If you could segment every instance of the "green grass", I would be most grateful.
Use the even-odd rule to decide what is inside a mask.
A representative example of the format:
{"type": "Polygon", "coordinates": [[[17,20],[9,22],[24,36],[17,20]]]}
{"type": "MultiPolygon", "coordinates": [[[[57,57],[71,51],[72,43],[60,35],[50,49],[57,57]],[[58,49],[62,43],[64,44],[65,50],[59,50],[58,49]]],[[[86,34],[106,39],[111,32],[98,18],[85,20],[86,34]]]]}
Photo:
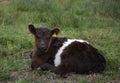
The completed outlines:
{"type": "MultiPolygon", "coordinates": [[[[99,49],[99,50],[105,57],[107,61],[107,67],[105,71],[96,77],[95,76],[94,82],[97,83],[108,83],[114,81],[120,81],[120,49],[120,11],[119,0],[109,0],[111,1],[105,0],[98,1],[96,0],[44,0],[2,0],[4,1],[0,1],[0,82],[4,82],[13,83],[11,82],[20,83],[36,83],[36,82],[40,83],[44,83],[46,81],[42,78],[49,78],[49,73],[47,73],[31,71],[33,75],[33,79],[28,77],[22,78],[11,80],[12,79],[11,74],[11,72],[18,72],[18,76],[22,73],[24,77],[24,75],[23,71],[26,70],[30,70],[30,59],[24,59],[24,52],[32,50],[33,46],[33,40],[34,42],[32,35],[29,33],[28,28],[28,24],[32,23],[36,26],[48,26],[51,30],[55,27],[60,27],[61,30],[60,37],[64,36],[68,37],[73,38],[83,39],[88,41],[94,46],[99,49]],[[41,78],[34,77],[37,76],[41,78]],[[36,74],[39,73],[40,75],[36,74]]],[[[88,83],[89,81],[88,77],[86,76],[82,76],[84,77],[76,82],[83,83],[88,83]]],[[[57,79],[52,81],[56,82],[64,82],[65,80],[58,77],[57,79]]],[[[66,82],[68,81],[69,82],[73,80],[68,78],[66,82]]],[[[74,83],[76,79],[73,79],[74,83]]]]}

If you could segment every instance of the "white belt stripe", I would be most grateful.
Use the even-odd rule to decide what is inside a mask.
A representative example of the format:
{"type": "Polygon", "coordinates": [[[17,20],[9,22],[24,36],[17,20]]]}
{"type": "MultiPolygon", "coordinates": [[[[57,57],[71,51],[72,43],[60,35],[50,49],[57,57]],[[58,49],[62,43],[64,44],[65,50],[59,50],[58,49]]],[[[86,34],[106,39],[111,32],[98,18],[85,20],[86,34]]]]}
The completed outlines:
{"type": "Polygon", "coordinates": [[[55,56],[54,63],[54,64],[56,67],[60,65],[61,61],[61,55],[64,49],[68,46],[73,42],[77,41],[78,42],[84,42],[89,43],[87,41],[74,39],[66,39],[68,40],[64,42],[63,45],[64,46],[61,46],[55,56]]]}

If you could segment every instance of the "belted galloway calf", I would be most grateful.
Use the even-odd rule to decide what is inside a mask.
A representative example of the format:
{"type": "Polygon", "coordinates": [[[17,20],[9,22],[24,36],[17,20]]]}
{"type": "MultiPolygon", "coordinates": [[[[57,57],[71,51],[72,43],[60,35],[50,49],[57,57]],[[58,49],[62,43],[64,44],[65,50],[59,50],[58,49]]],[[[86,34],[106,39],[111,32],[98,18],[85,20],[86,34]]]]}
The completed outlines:
{"type": "Polygon", "coordinates": [[[34,25],[31,24],[27,27],[29,27],[29,31],[34,35],[35,40],[34,44],[34,48],[33,52],[31,56],[32,61],[31,64],[31,68],[33,69],[50,70],[54,72],[63,76],[69,73],[73,72],[81,74],[83,74],[98,73],[104,70],[106,66],[106,61],[104,57],[98,52],[98,50],[86,41],[78,39],[69,39],[65,37],[56,37],[56,35],[58,35],[60,31],[58,28],[56,28],[52,30],[49,29],[44,27],[35,28],[34,25]]]}

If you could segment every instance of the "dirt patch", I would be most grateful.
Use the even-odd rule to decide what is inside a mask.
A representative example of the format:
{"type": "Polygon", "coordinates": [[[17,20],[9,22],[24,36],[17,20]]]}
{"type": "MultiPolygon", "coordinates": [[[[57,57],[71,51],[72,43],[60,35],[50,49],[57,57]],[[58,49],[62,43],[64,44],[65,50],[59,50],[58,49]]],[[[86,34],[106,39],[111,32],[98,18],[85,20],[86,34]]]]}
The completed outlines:
{"type": "Polygon", "coordinates": [[[120,83],[120,82],[119,78],[117,78],[113,80],[105,80],[103,77],[103,81],[101,78],[99,79],[100,74],[83,75],[77,74],[70,74],[67,78],[63,78],[56,74],[52,72],[35,71],[28,70],[24,70],[19,72],[17,71],[12,71],[10,74],[10,82],[14,83],[15,82],[18,80],[24,79],[26,80],[30,80],[28,81],[35,83],[33,82],[38,83],[96,83],[96,81],[98,82],[96,79],[102,80],[103,83],[120,83]]]}
{"type": "Polygon", "coordinates": [[[81,81],[79,80],[88,79],[88,82],[90,83],[94,83],[94,80],[97,75],[86,75],[74,74],[70,74],[67,78],[63,78],[58,75],[56,75],[56,74],[51,72],[47,72],[39,71],[40,72],[36,71],[32,71],[28,70],[30,71],[24,70],[19,72],[15,71],[12,71],[10,74],[10,81],[13,82],[14,82],[21,79],[25,79],[33,81],[36,83],[42,82],[43,83],[77,83],[81,81]]]}

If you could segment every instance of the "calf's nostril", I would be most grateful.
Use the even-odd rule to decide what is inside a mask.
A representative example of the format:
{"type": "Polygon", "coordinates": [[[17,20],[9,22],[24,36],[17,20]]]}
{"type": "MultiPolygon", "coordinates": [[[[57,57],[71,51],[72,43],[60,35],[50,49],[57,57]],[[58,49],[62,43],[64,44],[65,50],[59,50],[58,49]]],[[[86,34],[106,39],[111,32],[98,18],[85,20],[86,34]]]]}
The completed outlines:
{"type": "Polygon", "coordinates": [[[47,50],[46,49],[45,45],[40,45],[39,48],[40,52],[41,51],[47,50]]]}

